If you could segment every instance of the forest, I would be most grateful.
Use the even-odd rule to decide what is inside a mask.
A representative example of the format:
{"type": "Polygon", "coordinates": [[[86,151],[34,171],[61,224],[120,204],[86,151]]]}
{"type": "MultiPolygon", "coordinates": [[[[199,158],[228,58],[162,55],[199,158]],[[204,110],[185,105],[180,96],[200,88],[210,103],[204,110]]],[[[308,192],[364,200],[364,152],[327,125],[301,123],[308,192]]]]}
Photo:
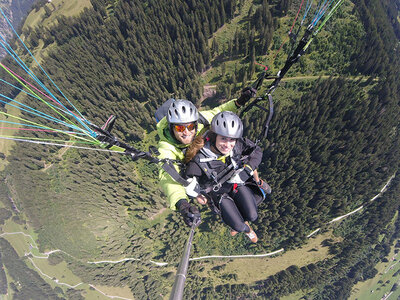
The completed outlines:
{"type": "MultiPolygon", "coordinates": [[[[346,2],[287,75],[305,79],[283,82],[274,95],[275,111],[267,139],[261,142],[264,152],[259,171],[272,187],[274,193],[260,206],[259,218],[253,226],[259,237],[257,245],[229,237],[228,230],[215,215],[205,209],[201,210],[203,221],[195,235],[192,256],[266,253],[282,248],[294,249],[307,243],[309,233],[318,228],[325,232],[331,229],[337,240],[324,240],[324,246],[329,248],[329,258],[301,267],[294,265],[267,278],[248,284],[235,284],[235,274],[215,271],[211,276],[204,275],[204,262],[191,262],[184,299],[275,299],[299,291],[304,291],[304,299],[347,299],[356,283],[376,275],[375,265],[384,258],[400,234],[399,207],[400,182],[398,175],[400,152],[399,124],[400,94],[399,54],[400,26],[398,19],[400,4],[393,0],[355,0],[346,2]],[[362,206],[364,211],[334,226],[326,225],[331,220],[362,206]],[[389,189],[377,200],[369,202],[394,174],[389,189]]],[[[143,151],[156,143],[154,112],[169,97],[188,99],[204,109],[232,98],[257,77],[259,71],[253,61],[263,61],[266,52],[271,58],[282,43],[289,17],[293,17],[300,1],[159,0],[137,1],[91,0],[92,6],[77,17],[60,17],[55,25],[22,28],[29,49],[48,49],[43,65],[61,90],[65,91],[81,113],[95,124],[103,124],[111,114],[118,116],[113,134],[143,151]],[[202,102],[204,79],[201,75],[214,68],[222,71],[208,83],[216,85],[216,97],[202,102]],[[243,24],[226,40],[218,39],[218,30],[243,14],[243,24]]],[[[9,163],[0,174],[1,187],[16,191],[18,205],[36,231],[40,250],[61,249],[70,255],[50,254],[54,262],[65,261],[71,270],[86,282],[111,286],[129,286],[135,299],[157,299],[167,295],[172,286],[176,264],[185,243],[188,231],[178,214],[164,209],[168,206],[157,182],[157,166],[117,154],[71,149],[61,154],[57,147],[32,144],[26,145],[17,144],[6,158],[9,163]],[[122,256],[142,259],[118,264],[88,264],[84,262],[122,256]],[[168,262],[169,268],[154,267],[149,260],[168,262]]],[[[79,290],[60,291],[52,288],[25,265],[26,259],[19,259],[5,239],[0,238],[1,261],[13,279],[22,282],[23,289],[15,288],[15,299],[23,299],[29,292],[52,299],[83,299],[79,290]],[[22,270],[29,275],[22,279],[22,270]]],[[[252,110],[244,117],[245,133],[251,140],[256,138],[267,115],[262,110],[252,110]]],[[[1,198],[6,208],[0,208],[0,222],[19,217],[9,206],[9,193],[2,191],[1,198]]],[[[290,45],[286,45],[271,64],[271,71],[277,71],[284,64],[290,45]]],[[[14,99],[18,91],[10,89],[2,92],[14,99]]],[[[7,75],[1,69],[0,79],[7,75]]],[[[50,84],[47,78],[42,77],[43,82],[50,84]]],[[[41,135],[31,132],[32,138],[41,135]]]]}

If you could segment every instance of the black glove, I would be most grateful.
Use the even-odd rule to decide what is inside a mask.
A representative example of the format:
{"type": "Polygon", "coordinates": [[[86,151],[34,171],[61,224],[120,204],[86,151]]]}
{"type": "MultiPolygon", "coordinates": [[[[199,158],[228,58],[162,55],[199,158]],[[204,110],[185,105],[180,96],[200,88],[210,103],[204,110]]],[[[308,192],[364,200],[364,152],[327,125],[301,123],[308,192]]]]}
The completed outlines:
{"type": "Polygon", "coordinates": [[[255,88],[251,87],[247,87],[242,90],[241,95],[236,101],[239,106],[242,106],[246,104],[251,98],[256,96],[257,91],[255,88]]]}
{"type": "Polygon", "coordinates": [[[181,214],[186,225],[190,227],[192,226],[193,222],[198,222],[200,219],[200,213],[197,207],[197,206],[188,203],[186,199],[180,199],[176,204],[177,209],[178,209],[181,214]]]}

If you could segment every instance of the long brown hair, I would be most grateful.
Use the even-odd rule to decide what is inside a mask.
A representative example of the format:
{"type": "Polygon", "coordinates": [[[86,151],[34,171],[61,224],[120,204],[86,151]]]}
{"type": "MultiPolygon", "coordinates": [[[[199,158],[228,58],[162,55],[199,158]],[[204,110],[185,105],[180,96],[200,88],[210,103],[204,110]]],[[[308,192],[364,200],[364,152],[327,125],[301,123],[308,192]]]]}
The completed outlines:
{"type": "Polygon", "coordinates": [[[204,145],[205,143],[205,138],[201,135],[200,135],[196,137],[188,148],[185,154],[185,157],[183,161],[185,164],[191,161],[193,158],[200,150],[204,145]]]}
{"type": "Polygon", "coordinates": [[[217,135],[213,132],[209,131],[204,135],[200,135],[196,137],[188,148],[185,154],[185,157],[183,161],[185,164],[191,161],[194,157],[200,150],[200,149],[204,147],[206,141],[208,140],[212,143],[210,144],[215,144],[216,136],[217,135]]]}

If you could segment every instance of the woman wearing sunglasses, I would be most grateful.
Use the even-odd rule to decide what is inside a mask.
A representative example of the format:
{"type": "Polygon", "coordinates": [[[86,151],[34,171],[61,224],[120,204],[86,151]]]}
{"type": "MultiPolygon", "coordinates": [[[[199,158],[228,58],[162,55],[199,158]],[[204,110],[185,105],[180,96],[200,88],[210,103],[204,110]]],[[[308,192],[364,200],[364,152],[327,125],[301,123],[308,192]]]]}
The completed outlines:
{"type": "MultiPolygon", "coordinates": [[[[234,99],[213,109],[199,113],[196,107],[190,101],[180,99],[173,102],[170,106],[165,117],[160,120],[157,125],[157,130],[160,140],[158,145],[158,149],[160,153],[159,158],[162,159],[167,158],[176,161],[183,161],[186,149],[203,129],[217,113],[224,111],[236,111],[250,100],[250,98],[255,96],[256,90],[252,88],[245,88],[238,100],[234,99]]],[[[173,179],[168,173],[161,169],[159,176],[161,188],[168,198],[169,206],[173,211],[177,209],[186,216],[184,219],[186,224],[190,226],[193,220],[190,216],[198,211],[197,207],[189,203],[184,187],[173,179]]],[[[175,168],[180,172],[180,165],[174,164],[175,168]]]]}
{"type": "MultiPolygon", "coordinates": [[[[262,150],[248,139],[242,139],[243,125],[239,117],[231,112],[227,111],[218,113],[212,120],[210,130],[204,137],[198,136],[186,152],[185,162],[187,162],[186,171],[186,176],[191,183],[186,190],[189,196],[196,198],[200,204],[209,204],[215,212],[221,215],[222,219],[231,229],[231,235],[235,236],[238,232],[244,232],[249,239],[255,244],[258,239],[256,233],[252,230],[248,222],[253,222],[258,218],[257,206],[264,199],[265,195],[258,182],[254,183],[253,176],[254,172],[262,160],[262,150]]],[[[270,193],[270,186],[264,186],[266,192],[270,193]]]]}

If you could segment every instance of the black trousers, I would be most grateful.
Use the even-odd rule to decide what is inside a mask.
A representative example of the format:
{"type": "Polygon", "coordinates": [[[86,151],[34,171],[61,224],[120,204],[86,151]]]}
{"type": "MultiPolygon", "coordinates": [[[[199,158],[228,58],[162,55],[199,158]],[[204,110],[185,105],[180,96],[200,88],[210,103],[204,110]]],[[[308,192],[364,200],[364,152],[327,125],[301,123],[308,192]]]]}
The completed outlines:
{"type": "Polygon", "coordinates": [[[249,232],[250,228],[245,223],[245,221],[250,221],[252,222],[256,220],[258,216],[256,201],[255,195],[251,189],[244,185],[237,188],[237,189],[227,194],[223,194],[219,202],[219,207],[221,212],[221,216],[224,222],[234,230],[238,232],[249,232]]]}

